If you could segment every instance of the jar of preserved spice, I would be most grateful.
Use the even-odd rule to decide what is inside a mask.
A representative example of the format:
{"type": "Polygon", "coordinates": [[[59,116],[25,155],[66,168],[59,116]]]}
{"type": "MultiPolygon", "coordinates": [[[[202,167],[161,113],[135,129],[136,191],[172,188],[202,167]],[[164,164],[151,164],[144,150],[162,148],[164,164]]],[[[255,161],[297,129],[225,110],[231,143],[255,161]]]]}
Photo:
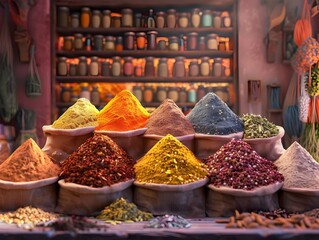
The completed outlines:
{"type": "Polygon", "coordinates": [[[102,23],[102,27],[105,28],[110,28],[111,24],[111,11],[109,10],[103,10],[102,23]]]}
{"type": "Polygon", "coordinates": [[[143,92],[141,86],[136,86],[138,85],[134,86],[133,87],[132,92],[135,97],[141,102],[142,102],[143,98],[143,92]]]}
{"type": "Polygon", "coordinates": [[[167,58],[160,58],[159,61],[157,71],[158,69],[158,76],[161,77],[168,77],[168,69],[167,58]]]}
{"type": "Polygon", "coordinates": [[[88,28],[90,25],[91,12],[90,8],[86,7],[83,7],[81,10],[81,27],[86,28],[88,28]]]}
{"type": "Polygon", "coordinates": [[[84,46],[83,39],[83,35],[79,33],[77,34],[75,34],[74,37],[74,49],[77,50],[83,50],[83,44],[84,46]]]}
{"type": "Polygon", "coordinates": [[[91,36],[89,35],[87,35],[85,39],[85,45],[84,43],[85,46],[84,47],[86,51],[90,51],[92,48],[91,40],[91,36]]]}
{"type": "Polygon", "coordinates": [[[176,10],[174,9],[169,9],[168,11],[167,9],[166,23],[168,28],[175,28],[176,24],[176,10]]]}
{"type": "Polygon", "coordinates": [[[156,31],[150,31],[148,32],[147,33],[147,49],[150,50],[155,50],[156,48],[156,40],[158,32],[156,31]]]}
{"type": "Polygon", "coordinates": [[[178,88],[176,87],[170,87],[168,88],[168,92],[167,96],[168,98],[173,100],[175,102],[179,101],[178,100],[179,95],[178,90],[178,88]]]}
{"type": "Polygon", "coordinates": [[[58,25],[60,27],[68,27],[69,21],[68,23],[69,15],[69,8],[64,6],[62,6],[58,8],[57,26],[58,25]]]}
{"type": "Polygon", "coordinates": [[[146,57],[146,60],[144,72],[144,76],[152,77],[155,76],[155,70],[154,61],[154,57],[148,56],[150,57],[146,57]]]}
{"type": "Polygon", "coordinates": [[[58,75],[61,76],[66,76],[68,73],[68,66],[66,60],[68,59],[65,57],[59,57],[58,60],[58,75]]]}
{"type": "Polygon", "coordinates": [[[200,75],[203,76],[209,76],[210,72],[210,70],[209,57],[203,57],[201,58],[200,69],[200,75]]]}
{"type": "Polygon", "coordinates": [[[222,13],[222,26],[227,28],[230,27],[231,27],[231,18],[229,12],[226,11],[222,13]]]}
{"type": "Polygon", "coordinates": [[[163,102],[167,97],[167,92],[166,87],[162,86],[158,86],[157,89],[156,94],[156,98],[158,102],[163,102]]]}
{"type": "Polygon", "coordinates": [[[73,13],[71,16],[71,27],[74,28],[78,28],[80,25],[80,18],[79,13],[73,13]]]}
{"type": "Polygon", "coordinates": [[[103,63],[102,61],[101,74],[103,76],[111,76],[111,74],[110,63],[108,61],[104,61],[103,63]]]}
{"type": "Polygon", "coordinates": [[[115,38],[112,36],[106,36],[105,39],[104,50],[114,50],[115,48],[115,38]]]}
{"type": "Polygon", "coordinates": [[[156,13],[156,27],[159,28],[164,28],[165,24],[165,12],[161,11],[160,11],[156,13]]]}
{"type": "Polygon", "coordinates": [[[198,8],[194,8],[193,10],[192,8],[191,19],[191,25],[196,28],[198,28],[200,26],[201,18],[200,13],[200,9],[198,8]]]}
{"type": "Polygon", "coordinates": [[[73,37],[64,37],[63,46],[63,50],[68,51],[72,50],[73,46],[73,37]]]}
{"type": "Polygon", "coordinates": [[[85,98],[89,100],[90,100],[90,94],[91,96],[90,92],[89,87],[88,85],[82,85],[81,88],[80,94],[80,98],[85,98]]]}
{"type": "Polygon", "coordinates": [[[85,56],[81,56],[80,58],[79,56],[78,72],[78,75],[81,76],[87,76],[88,74],[88,69],[87,58],[85,56]]]}
{"type": "Polygon", "coordinates": [[[125,8],[121,10],[122,18],[121,26],[124,27],[133,27],[133,13],[132,9],[126,8],[125,8]]]}
{"type": "Polygon", "coordinates": [[[91,103],[94,105],[98,105],[100,102],[100,93],[98,87],[99,86],[93,86],[92,89],[90,96],[91,103]]]}
{"type": "Polygon", "coordinates": [[[127,50],[133,50],[134,48],[134,41],[135,33],[133,32],[125,32],[124,35],[124,49],[127,50]]]}
{"type": "Polygon", "coordinates": [[[71,63],[69,66],[69,75],[72,76],[76,76],[77,74],[77,64],[71,63]]]}
{"type": "Polygon", "coordinates": [[[198,34],[199,33],[194,32],[190,32],[187,36],[187,50],[197,50],[198,34]]]}
{"type": "Polygon", "coordinates": [[[145,103],[149,103],[153,101],[154,90],[153,86],[146,86],[144,87],[143,96],[143,100],[145,103]]]}
{"type": "Polygon", "coordinates": [[[206,40],[205,36],[200,36],[199,39],[199,50],[206,50],[206,40]]]}
{"type": "Polygon", "coordinates": [[[4,134],[0,134],[0,164],[6,160],[10,155],[10,145],[8,141],[6,136],[4,134]]]}
{"type": "Polygon", "coordinates": [[[126,76],[133,76],[134,67],[133,66],[133,58],[131,57],[124,57],[123,71],[123,75],[126,76]]]}
{"type": "Polygon", "coordinates": [[[188,91],[187,98],[188,102],[192,103],[196,103],[197,97],[197,93],[195,87],[192,85],[191,85],[189,90],[188,91]]]}
{"type": "Polygon", "coordinates": [[[101,35],[94,35],[93,40],[93,49],[99,51],[103,49],[103,36],[101,35]]]}
{"type": "Polygon", "coordinates": [[[138,50],[143,50],[145,49],[146,41],[146,34],[143,32],[139,32],[137,33],[136,34],[136,45],[138,50]]]}
{"type": "Polygon", "coordinates": [[[179,92],[178,102],[183,103],[187,102],[187,92],[185,87],[181,87],[180,91],[179,92]]]}
{"type": "Polygon", "coordinates": [[[214,17],[213,21],[214,23],[214,27],[217,28],[221,28],[222,25],[221,12],[216,11],[213,13],[214,17]]]}
{"type": "Polygon", "coordinates": [[[91,76],[95,76],[99,75],[99,66],[98,57],[93,57],[91,58],[90,67],[90,74],[91,76]]]}
{"type": "Polygon", "coordinates": [[[197,89],[197,101],[198,101],[203,98],[206,94],[206,89],[203,85],[199,85],[197,89]]]}
{"type": "Polygon", "coordinates": [[[143,76],[142,75],[142,70],[143,72],[142,65],[141,64],[137,64],[134,69],[134,76],[139,77],[143,76]]]}
{"type": "Polygon", "coordinates": [[[190,62],[189,65],[189,76],[194,77],[199,75],[199,65],[197,60],[194,60],[190,62]]]}
{"type": "Polygon", "coordinates": [[[120,28],[121,26],[121,17],[120,15],[116,15],[112,16],[111,14],[111,24],[112,28],[120,28]]]}
{"type": "Polygon", "coordinates": [[[222,75],[222,58],[216,58],[214,59],[213,68],[213,72],[215,77],[221,77],[222,75]]]}
{"type": "Polygon", "coordinates": [[[186,70],[185,67],[185,63],[184,61],[185,57],[179,56],[177,57],[175,57],[175,62],[173,66],[173,76],[176,77],[185,77],[186,70]]]}
{"type": "Polygon", "coordinates": [[[120,76],[121,74],[121,58],[118,56],[116,56],[112,58],[113,62],[112,63],[112,76],[120,76]]]}
{"type": "Polygon", "coordinates": [[[172,37],[169,37],[169,44],[168,46],[169,50],[178,51],[179,47],[179,41],[178,37],[174,36],[170,36],[172,37]]]}
{"type": "Polygon", "coordinates": [[[92,13],[92,22],[91,24],[93,28],[100,28],[101,24],[101,11],[99,10],[93,10],[92,13]]]}
{"type": "Polygon", "coordinates": [[[124,47],[123,44],[123,40],[122,36],[117,36],[115,42],[115,50],[118,51],[122,51],[124,47]]]}
{"type": "Polygon", "coordinates": [[[181,28],[187,28],[189,24],[189,14],[186,12],[181,12],[180,14],[179,12],[178,22],[178,26],[181,28]]]}
{"type": "Polygon", "coordinates": [[[67,86],[62,86],[61,93],[61,101],[66,103],[71,101],[71,87],[67,86]]]}
{"type": "Polygon", "coordinates": [[[207,49],[212,50],[218,50],[219,41],[218,40],[218,35],[216,34],[208,34],[207,37],[207,49]]]}
{"type": "Polygon", "coordinates": [[[147,22],[146,20],[147,24],[147,27],[150,28],[155,28],[156,24],[155,22],[154,11],[153,9],[149,9],[149,13],[147,17],[147,22]]]}
{"type": "Polygon", "coordinates": [[[212,27],[213,22],[212,11],[208,9],[207,9],[203,11],[202,18],[202,27],[212,27]]]}
{"type": "Polygon", "coordinates": [[[228,65],[229,66],[225,66],[224,69],[224,76],[229,77],[231,74],[230,66],[228,65]]]}
{"type": "Polygon", "coordinates": [[[166,40],[162,39],[158,41],[157,48],[159,50],[166,50],[167,46],[166,45],[166,40]]]}

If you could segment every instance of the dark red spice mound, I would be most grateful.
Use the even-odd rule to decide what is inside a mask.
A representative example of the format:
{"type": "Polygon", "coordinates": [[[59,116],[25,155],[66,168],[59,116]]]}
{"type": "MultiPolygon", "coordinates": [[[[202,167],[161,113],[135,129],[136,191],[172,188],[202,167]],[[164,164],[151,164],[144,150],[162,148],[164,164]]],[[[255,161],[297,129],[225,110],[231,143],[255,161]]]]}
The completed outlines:
{"type": "Polygon", "coordinates": [[[126,151],[119,146],[110,138],[104,135],[96,134],[87,140],[74,152],[65,159],[62,163],[62,171],[60,174],[60,179],[64,179],[65,181],[93,187],[98,187],[109,186],[120,182],[124,182],[134,178],[134,172],[133,168],[134,162],[133,158],[126,153],[126,151]]]}
{"type": "Polygon", "coordinates": [[[278,182],[282,182],[284,179],[283,175],[277,171],[277,168],[274,163],[262,157],[247,143],[242,140],[233,139],[228,143],[224,145],[214,154],[205,159],[204,162],[209,168],[209,174],[210,184],[218,187],[220,186],[231,187],[237,189],[251,190],[260,186],[266,186],[278,182]]]}

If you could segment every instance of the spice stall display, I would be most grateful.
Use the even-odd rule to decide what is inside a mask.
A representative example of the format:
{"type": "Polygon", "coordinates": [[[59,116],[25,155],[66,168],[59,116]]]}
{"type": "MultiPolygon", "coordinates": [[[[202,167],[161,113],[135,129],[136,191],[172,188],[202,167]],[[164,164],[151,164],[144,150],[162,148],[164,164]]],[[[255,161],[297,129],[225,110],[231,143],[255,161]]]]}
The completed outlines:
{"type": "Polygon", "coordinates": [[[145,142],[145,152],[149,151],[156,143],[160,139],[168,134],[170,134],[174,136],[192,151],[194,150],[194,136],[195,132],[192,125],[181,110],[172,99],[165,99],[158,108],[155,109],[151,114],[148,120],[146,125],[147,129],[144,134],[145,142]]]}
{"type": "Polygon", "coordinates": [[[262,157],[247,143],[240,139],[234,139],[224,145],[214,154],[205,159],[204,162],[208,167],[209,171],[209,189],[206,202],[206,214],[211,217],[230,216],[236,209],[241,212],[244,211],[251,211],[260,210],[271,211],[279,208],[277,192],[282,186],[284,181],[284,177],[277,169],[276,165],[272,162],[262,157]]]}
{"type": "Polygon", "coordinates": [[[195,155],[201,159],[205,158],[214,153],[224,144],[228,142],[233,138],[242,138],[244,129],[244,125],[242,120],[227,106],[227,104],[214,93],[209,91],[202,99],[198,101],[193,109],[188,113],[186,117],[192,124],[195,131],[195,155]]]}
{"type": "Polygon", "coordinates": [[[85,98],[80,98],[61,115],[58,119],[54,121],[52,125],[46,125],[42,127],[45,137],[46,135],[46,142],[43,150],[53,158],[58,161],[64,160],[68,155],[72,153],[83,143],[90,137],[93,135],[94,128],[97,126],[97,116],[99,112],[94,105],[92,105],[90,101],[85,98]]]}
{"type": "Polygon", "coordinates": [[[171,134],[167,134],[150,149],[134,166],[136,177],[134,184],[135,185],[134,196],[134,203],[142,210],[148,211],[155,215],[176,214],[186,217],[205,217],[205,190],[204,186],[207,182],[207,169],[206,165],[199,161],[190,150],[171,134]]]}
{"type": "Polygon", "coordinates": [[[42,151],[35,141],[30,138],[17,148],[0,166],[0,209],[4,211],[15,210],[20,207],[25,207],[29,205],[41,208],[48,211],[53,211],[55,207],[57,198],[57,186],[58,176],[61,170],[58,164],[52,161],[48,155],[42,151]],[[45,198],[39,197],[40,196],[45,196],[45,198]]]}
{"type": "Polygon", "coordinates": [[[109,137],[99,134],[94,134],[94,136],[88,139],[74,152],[65,159],[61,164],[62,171],[59,176],[60,177],[59,184],[60,188],[58,201],[58,205],[56,211],[67,214],[86,215],[94,215],[101,211],[104,207],[120,197],[124,197],[128,199],[132,199],[132,189],[129,187],[133,184],[134,172],[133,168],[134,162],[133,158],[129,155],[109,137]]]}

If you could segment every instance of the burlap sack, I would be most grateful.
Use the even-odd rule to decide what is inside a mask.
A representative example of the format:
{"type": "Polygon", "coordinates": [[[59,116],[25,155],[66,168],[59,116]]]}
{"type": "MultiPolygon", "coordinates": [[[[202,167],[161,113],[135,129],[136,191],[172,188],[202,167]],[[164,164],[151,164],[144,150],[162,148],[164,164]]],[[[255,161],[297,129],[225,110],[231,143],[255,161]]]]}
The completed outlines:
{"type": "Polygon", "coordinates": [[[284,188],[284,186],[280,192],[279,190],[279,201],[280,207],[288,211],[289,212],[297,212],[301,213],[317,208],[319,208],[319,189],[296,188],[284,188]]]}
{"type": "Polygon", "coordinates": [[[267,211],[272,211],[279,208],[278,197],[277,191],[282,187],[283,183],[277,183],[266,186],[259,187],[255,189],[247,191],[248,190],[235,189],[227,187],[216,187],[212,185],[208,185],[208,192],[206,202],[206,213],[208,217],[228,217],[233,215],[235,210],[237,210],[240,212],[248,212],[260,210],[267,211]]]}
{"type": "Polygon", "coordinates": [[[231,141],[231,139],[235,138],[236,139],[241,139],[243,136],[243,132],[237,132],[239,133],[235,133],[227,135],[213,135],[196,133],[195,136],[194,143],[195,153],[196,157],[200,159],[204,159],[215,153],[225,144],[231,141]]]}
{"type": "Polygon", "coordinates": [[[12,211],[17,209],[21,207],[31,206],[43,209],[43,210],[53,212],[55,209],[57,200],[58,192],[58,186],[57,182],[58,180],[58,176],[36,181],[24,182],[12,182],[0,180],[0,211],[12,211]]]}
{"type": "Polygon", "coordinates": [[[94,131],[96,132],[94,133],[107,135],[109,137],[121,147],[135,160],[137,160],[143,156],[145,152],[144,147],[144,142],[143,135],[147,129],[148,128],[140,128],[142,129],[138,129],[129,131],[117,132],[119,131],[106,131],[102,130],[94,131]]]}
{"type": "Polygon", "coordinates": [[[98,215],[105,207],[113,202],[118,199],[122,197],[128,200],[128,201],[132,201],[132,187],[133,180],[115,184],[110,186],[106,186],[101,188],[96,188],[77,184],[73,183],[67,183],[63,180],[59,180],[59,186],[60,186],[56,211],[60,213],[90,216],[98,215]]]}
{"type": "Polygon", "coordinates": [[[272,137],[268,138],[244,139],[243,140],[252,146],[253,149],[261,156],[271,161],[275,161],[276,160],[283,154],[285,150],[282,143],[282,139],[285,133],[284,128],[280,126],[276,126],[279,128],[279,132],[277,136],[272,137]]]}
{"type": "Polygon", "coordinates": [[[138,206],[138,208],[144,211],[150,212],[154,215],[160,215],[171,214],[180,215],[184,217],[190,218],[201,217],[205,217],[205,184],[209,181],[206,177],[205,179],[197,181],[192,183],[180,185],[152,184],[142,184],[134,181],[135,189],[134,194],[134,198],[133,202],[138,206]]]}
{"type": "Polygon", "coordinates": [[[95,127],[88,127],[73,129],[56,129],[51,127],[51,125],[46,125],[42,127],[44,134],[46,137],[46,141],[45,146],[41,149],[45,152],[56,161],[60,162],[67,158],[69,154],[73,153],[75,150],[89,138],[93,136],[93,132],[95,127]]]}
{"type": "MultiPolygon", "coordinates": [[[[157,142],[165,136],[157,135],[153,134],[149,134],[143,136],[145,140],[145,153],[149,151],[157,142]]],[[[194,152],[194,134],[188,134],[190,135],[178,136],[174,137],[179,140],[182,143],[190,150],[193,152],[194,152]]]]}

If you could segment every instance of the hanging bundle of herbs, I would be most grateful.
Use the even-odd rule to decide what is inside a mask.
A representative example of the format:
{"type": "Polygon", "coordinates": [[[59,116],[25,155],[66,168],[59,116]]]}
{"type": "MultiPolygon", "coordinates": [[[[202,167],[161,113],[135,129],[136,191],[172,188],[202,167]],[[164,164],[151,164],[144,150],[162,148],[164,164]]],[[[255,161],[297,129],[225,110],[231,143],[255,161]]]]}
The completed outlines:
{"type": "Polygon", "coordinates": [[[31,47],[31,54],[30,67],[30,71],[26,79],[25,86],[26,95],[29,97],[33,97],[40,96],[41,94],[41,84],[39,75],[35,58],[35,48],[34,43],[31,47]]]}
{"type": "Polygon", "coordinates": [[[7,3],[4,6],[4,14],[3,23],[0,30],[0,81],[0,116],[3,121],[7,122],[11,121],[14,117],[18,109],[16,93],[16,87],[13,66],[13,53],[11,37],[10,33],[9,18],[9,9],[7,3]]]}

